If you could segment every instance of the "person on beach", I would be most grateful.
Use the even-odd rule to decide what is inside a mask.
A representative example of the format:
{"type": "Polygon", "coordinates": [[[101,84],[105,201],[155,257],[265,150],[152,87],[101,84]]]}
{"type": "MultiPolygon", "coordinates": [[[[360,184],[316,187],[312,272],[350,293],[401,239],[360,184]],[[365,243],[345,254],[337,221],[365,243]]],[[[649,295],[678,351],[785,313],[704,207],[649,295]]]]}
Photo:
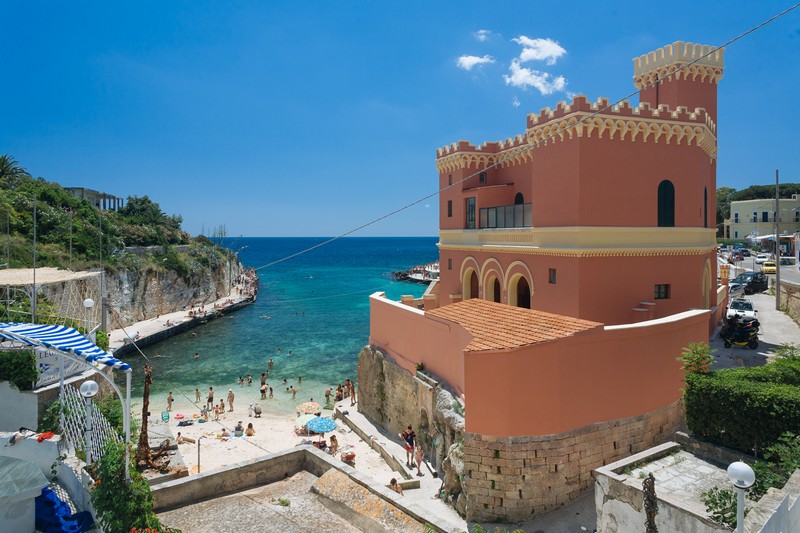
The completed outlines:
{"type": "Polygon", "coordinates": [[[171,391],[170,391],[167,397],[167,411],[172,411],[172,407],[174,399],[171,391]]]}
{"type": "Polygon", "coordinates": [[[198,387],[197,389],[196,387],[195,391],[196,403],[200,403],[201,399],[201,395],[198,387]]]}
{"type": "Polygon", "coordinates": [[[255,431],[252,423],[248,423],[247,430],[246,428],[245,434],[246,436],[251,437],[255,435],[255,431]]]}
{"type": "Polygon", "coordinates": [[[328,450],[330,454],[334,455],[337,453],[339,445],[337,437],[335,435],[331,435],[330,438],[330,443],[329,448],[328,450]]]}
{"type": "Polygon", "coordinates": [[[218,421],[219,419],[220,409],[218,406],[214,405],[213,409],[214,421],[218,421]]]}
{"type": "Polygon", "coordinates": [[[273,399],[273,388],[271,387],[269,387],[269,398],[272,399],[273,399]]]}
{"type": "Polygon", "coordinates": [[[337,387],[335,397],[334,396],[336,402],[341,401],[343,398],[343,389],[341,384],[340,383],[337,387]]]}
{"type": "Polygon", "coordinates": [[[263,386],[266,382],[267,377],[265,372],[261,374],[260,381],[261,385],[263,386]]]}
{"type": "Polygon", "coordinates": [[[417,476],[421,478],[424,474],[421,471],[421,465],[423,461],[424,453],[422,447],[417,443],[415,455],[415,459],[417,467],[417,476]]]}
{"type": "Polygon", "coordinates": [[[297,380],[298,378],[298,383],[301,383],[302,381],[302,377],[298,377],[297,380]]]}
{"type": "Polygon", "coordinates": [[[266,399],[267,386],[265,382],[264,384],[261,385],[260,390],[261,395],[261,399],[266,399]]]}
{"type": "Polygon", "coordinates": [[[227,396],[229,409],[228,410],[229,412],[233,412],[234,408],[234,401],[235,397],[234,392],[230,388],[227,396]]]}
{"type": "Polygon", "coordinates": [[[181,431],[177,433],[176,442],[178,444],[182,444],[186,442],[185,438],[181,435],[181,431]]]}
{"type": "Polygon", "coordinates": [[[237,382],[239,385],[243,385],[244,383],[244,378],[241,376],[240,375],[237,381],[237,382]]]}
{"type": "Polygon", "coordinates": [[[252,378],[251,374],[248,373],[246,377],[246,381],[248,385],[251,384],[252,384],[252,378]]]}
{"type": "Polygon", "coordinates": [[[346,398],[350,396],[350,387],[351,383],[349,377],[345,382],[343,389],[343,398],[346,398]]]}
{"type": "Polygon", "coordinates": [[[416,436],[410,424],[400,435],[401,439],[403,440],[407,456],[407,460],[406,464],[409,468],[413,468],[412,460],[412,456],[415,446],[415,440],[416,436]]]}
{"type": "Polygon", "coordinates": [[[327,406],[330,402],[330,400],[332,393],[332,387],[328,387],[325,392],[326,404],[327,406]]]}
{"type": "Polygon", "coordinates": [[[196,352],[194,356],[194,359],[199,359],[200,357],[199,352],[196,352]]]}
{"type": "Polygon", "coordinates": [[[351,404],[349,405],[353,406],[357,403],[356,400],[355,382],[354,381],[350,381],[350,394],[351,404]]]}
{"type": "Polygon", "coordinates": [[[237,425],[234,427],[234,431],[240,433],[244,431],[244,428],[242,424],[243,423],[242,421],[238,421],[237,425]]]}
{"type": "Polygon", "coordinates": [[[207,405],[210,409],[214,404],[214,392],[213,387],[209,387],[209,390],[207,400],[207,405]]]}
{"type": "Polygon", "coordinates": [[[270,358],[268,362],[268,368],[273,368],[274,364],[274,362],[272,358],[270,358]]]}
{"type": "Polygon", "coordinates": [[[248,417],[252,417],[254,413],[254,408],[252,403],[250,403],[248,409],[248,417]]]}
{"type": "Polygon", "coordinates": [[[402,496],[403,496],[403,490],[401,486],[400,486],[397,481],[395,477],[390,480],[389,488],[397,493],[402,496]]]}
{"type": "Polygon", "coordinates": [[[297,391],[298,390],[293,387],[295,386],[291,386],[290,389],[292,393],[292,399],[294,399],[296,395],[297,391]]]}

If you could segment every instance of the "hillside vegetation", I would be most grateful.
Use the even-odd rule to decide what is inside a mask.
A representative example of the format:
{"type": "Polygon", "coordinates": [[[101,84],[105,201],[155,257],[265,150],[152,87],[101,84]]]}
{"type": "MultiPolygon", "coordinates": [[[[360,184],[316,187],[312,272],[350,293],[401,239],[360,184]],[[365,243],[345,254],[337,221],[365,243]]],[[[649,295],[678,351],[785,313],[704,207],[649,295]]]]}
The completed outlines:
{"type": "MultiPolygon", "coordinates": [[[[722,231],[722,224],[724,220],[730,217],[730,210],[731,202],[758,199],[775,199],[775,185],[754,185],[740,191],[730,187],[718,187],[717,192],[716,221],[719,235],[722,231]]],[[[793,194],[800,194],[800,184],[794,183],[779,184],[779,197],[783,199],[790,199],[793,194]]]]}

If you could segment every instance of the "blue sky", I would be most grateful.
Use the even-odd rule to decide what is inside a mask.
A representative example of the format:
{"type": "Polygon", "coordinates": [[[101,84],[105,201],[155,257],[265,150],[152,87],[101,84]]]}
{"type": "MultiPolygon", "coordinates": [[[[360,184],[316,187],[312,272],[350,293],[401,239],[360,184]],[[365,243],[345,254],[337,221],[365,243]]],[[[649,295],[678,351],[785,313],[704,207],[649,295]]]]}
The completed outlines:
{"type": "MultiPolygon", "coordinates": [[[[478,143],[503,139],[524,132],[526,115],[578,94],[615,100],[632,92],[632,58],[677,40],[718,45],[788,7],[792,2],[697,1],[666,1],[659,12],[643,2],[482,1],[326,2],[4,2],[1,59],[6,75],[1,87],[0,153],[10,153],[33,174],[69,186],[83,186],[126,197],[149,195],[169,214],[182,214],[185,228],[193,234],[223,223],[231,236],[326,236],[342,233],[436,191],[435,149],[463,138],[478,143]]],[[[719,86],[718,187],[773,183],[775,168],[781,169],[781,181],[800,182],[797,126],[800,122],[800,13],[800,8],[728,48],[724,76],[719,86]]],[[[438,202],[435,197],[362,231],[357,235],[436,235],[438,202]]]]}

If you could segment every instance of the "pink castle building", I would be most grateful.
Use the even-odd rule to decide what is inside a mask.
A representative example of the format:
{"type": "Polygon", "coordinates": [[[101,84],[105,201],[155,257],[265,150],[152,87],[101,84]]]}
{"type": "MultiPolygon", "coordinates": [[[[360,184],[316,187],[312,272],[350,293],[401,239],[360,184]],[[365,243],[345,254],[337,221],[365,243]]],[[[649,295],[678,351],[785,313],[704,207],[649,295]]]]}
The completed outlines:
{"type": "Polygon", "coordinates": [[[528,116],[525,132],[507,140],[476,145],[463,140],[438,150],[436,163],[440,182],[440,281],[422,301],[389,302],[382,293],[371,296],[370,346],[359,361],[359,380],[364,389],[375,376],[375,360],[396,365],[409,376],[415,402],[385,394],[362,398],[362,411],[394,432],[413,419],[423,427],[437,408],[418,380],[431,381],[450,390],[464,403],[464,510],[469,520],[518,519],[561,505],[590,486],[590,470],[669,438],[682,421],[680,401],[683,375],[676,358],[689,343],[704,341],[724,310],[725,288],[717,289],[715,225],[717,84],[723,73],[723,50],[678,41],[634,60],[634,85],[642,90],[638,107],[626,102],[610,108],[605,98],[591,104],[583,95],[528,116]]]}

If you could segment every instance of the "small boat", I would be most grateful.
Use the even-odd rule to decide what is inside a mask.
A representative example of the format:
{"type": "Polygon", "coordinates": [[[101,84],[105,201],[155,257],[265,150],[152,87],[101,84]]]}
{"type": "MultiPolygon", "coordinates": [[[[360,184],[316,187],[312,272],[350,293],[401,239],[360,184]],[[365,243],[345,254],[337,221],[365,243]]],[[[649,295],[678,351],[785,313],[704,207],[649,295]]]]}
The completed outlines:
{"type": "MultiPolygon", "coordinates": [[[[403,273],[407,275],[401,280],[417,283],[428,284],[439,279],[440,271],[438,262],[416,266],[403,273]]],[[[396,279],[400,279],[396,275],[396,279]]]]}

